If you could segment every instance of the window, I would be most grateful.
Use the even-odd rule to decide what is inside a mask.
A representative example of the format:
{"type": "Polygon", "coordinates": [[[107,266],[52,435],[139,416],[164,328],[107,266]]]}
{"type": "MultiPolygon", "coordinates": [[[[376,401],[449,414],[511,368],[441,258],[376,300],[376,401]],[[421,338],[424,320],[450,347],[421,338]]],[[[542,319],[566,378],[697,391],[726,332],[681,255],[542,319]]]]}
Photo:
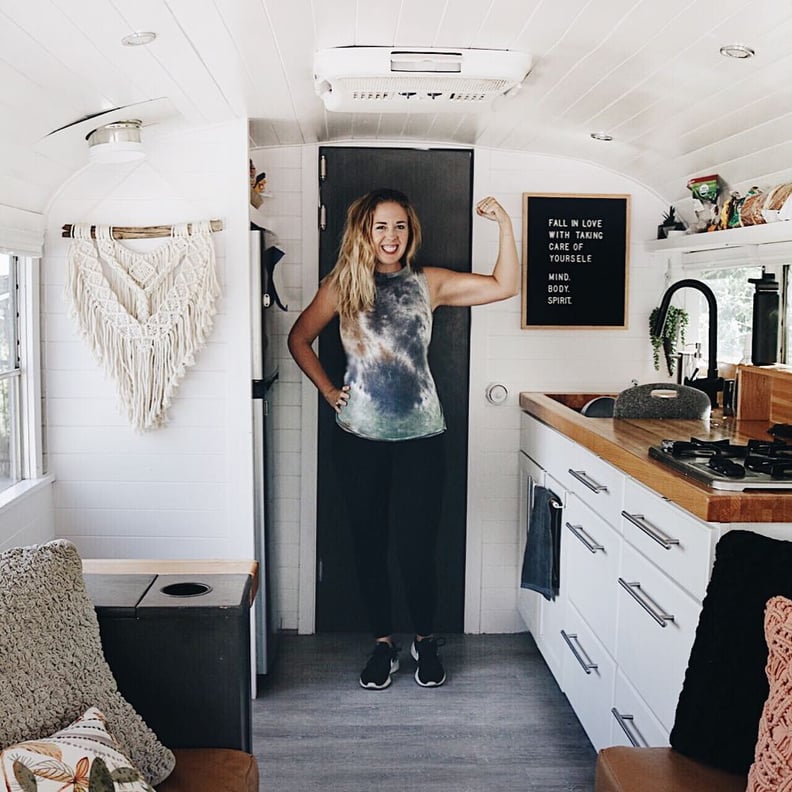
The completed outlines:
{"type": "Polygon", "coordinates": [[[18,317],[18,284],[19,258],[8,254],[0,254],[0,491],[7,488],[22,478],[21,385],[21,373],[19,349],[18,317]]]}
{"type": "MultiPolygon", "coordinates": [[[[691,275],[708,285],[715,296],[718,310],[717,349],[719,362],[738,363],[745,359],[750,360],[754,285],[748,282],[750,278],[760,278],[763,267],[752,265],[741,265],[718,268],[705,268],[691,275]]],[[[687,337],[699,340],[702,345],[702,357],[706,362],[709,358],[709,352],[707,348],[709,315],[706,300],[699,292],[692,292],[695,302],[688,301],[690,323],[687,337]]]]}

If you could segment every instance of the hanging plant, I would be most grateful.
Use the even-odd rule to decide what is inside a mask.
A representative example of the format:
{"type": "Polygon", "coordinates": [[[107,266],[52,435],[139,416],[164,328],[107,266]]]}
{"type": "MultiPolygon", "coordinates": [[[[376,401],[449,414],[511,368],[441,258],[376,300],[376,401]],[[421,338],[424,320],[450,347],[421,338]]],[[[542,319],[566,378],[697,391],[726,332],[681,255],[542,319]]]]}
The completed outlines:
{"type": "Polygon", "coordinates": [[[649,319],[649,328],[650,338],[653,350],[653,361],[655,370],[660,371],[660,349],[662,348],[669,376],[673,376],[677,343],[684,346],[685,340],[685,332],[688,325],[688,313],[683,309],[670,305],[668,310],[662,336],[655,336],[653,330],[659,311],[659,307],[652,310],[649,319]]]}

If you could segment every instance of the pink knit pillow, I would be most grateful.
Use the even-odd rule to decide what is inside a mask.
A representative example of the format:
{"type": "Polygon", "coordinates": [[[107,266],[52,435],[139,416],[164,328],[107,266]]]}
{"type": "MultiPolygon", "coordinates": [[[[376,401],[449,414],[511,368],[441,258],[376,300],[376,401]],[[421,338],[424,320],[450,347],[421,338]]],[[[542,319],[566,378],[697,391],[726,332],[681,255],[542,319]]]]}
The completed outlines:
{"type": "Polygon", "coordinates": [[[765,611],[765,635],[768,648],[768,657],[766,672],[769,684],[769,694],[764,706],[760,722],[754,762],[749,771],[747,792],[792,792],[792,600],[779,595],[768,600],[765,611]]]}

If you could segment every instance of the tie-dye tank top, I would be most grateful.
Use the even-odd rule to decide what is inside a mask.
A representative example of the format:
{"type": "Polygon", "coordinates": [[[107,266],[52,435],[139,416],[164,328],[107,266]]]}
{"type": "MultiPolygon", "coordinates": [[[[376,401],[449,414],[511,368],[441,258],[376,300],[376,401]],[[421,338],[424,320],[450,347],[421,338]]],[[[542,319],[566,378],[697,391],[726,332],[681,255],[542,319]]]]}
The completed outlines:
{"type": "Polygon", "coordinates": [[[340,427],[356,435],[373,440],[400,441],[439,434],[446,429],[443,413],[429,366],[427,354],[432,331],[433,318],[428,284],[424,274],[405,267],[395,273],[375,273],[376,299],[372,309],[340,322],[340,336],[348,360],[344,381],[350,388],[349,402],[336,418],[340,427]]]}

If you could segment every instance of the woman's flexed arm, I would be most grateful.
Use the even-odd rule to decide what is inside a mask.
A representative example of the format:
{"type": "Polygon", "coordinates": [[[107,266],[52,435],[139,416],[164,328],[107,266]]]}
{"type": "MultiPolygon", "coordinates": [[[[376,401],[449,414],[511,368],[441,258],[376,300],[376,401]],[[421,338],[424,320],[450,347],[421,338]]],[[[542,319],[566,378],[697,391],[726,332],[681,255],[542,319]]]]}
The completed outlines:
{"type": "Polygon", "coordinates": [[[492,273],[488,275],[472,273],[462,273],[443,268],[426,267],[425,270],[432,294],[433,308],[439,305],[468,306],[489,303],[509,298],[517,294],[520,287],[520,268],[515,239],[510,217],[494,197],[487,197],[477,203],[476,212],[480,217],[497,222],[499,227],[499,247],[498,254],[492,273]]]}

